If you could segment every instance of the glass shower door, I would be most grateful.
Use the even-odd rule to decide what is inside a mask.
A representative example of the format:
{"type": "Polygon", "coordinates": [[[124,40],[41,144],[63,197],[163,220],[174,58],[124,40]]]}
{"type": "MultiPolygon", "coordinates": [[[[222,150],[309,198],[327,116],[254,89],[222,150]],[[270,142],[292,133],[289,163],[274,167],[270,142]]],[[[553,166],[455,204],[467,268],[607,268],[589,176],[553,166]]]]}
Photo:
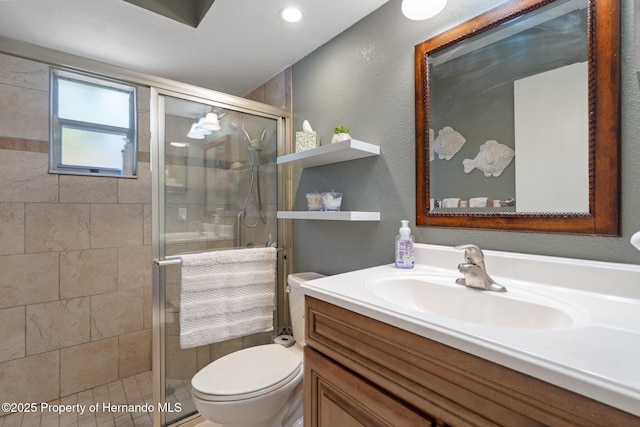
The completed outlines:
{"type": "Polygon", "coordinates": [[[155,208],[157,212],[157,246],[154,242],[154,257],[160,261],[156,270],[158,287],[154,291],[154,311],[159,311],[154,321],[159,329],[160,351],[154,366],[159,366],[161,414],[156,414],[162,425],[168,425],[195,414],[195,408],[190,395],[190,380],[197,372],[213,360],[240,349],[271,342],[272,333],[261,333],[194,348],[182,349],[179,344],[180,290],[181,272],[180,255],[219,250],[270,246],[277,247],[278,227],[276,212],[278,207],[276,158],[280,125],[278,118],[216,105],[206,101],[158,95],[159,122],[157,176],[159,191],[155,208]]]}

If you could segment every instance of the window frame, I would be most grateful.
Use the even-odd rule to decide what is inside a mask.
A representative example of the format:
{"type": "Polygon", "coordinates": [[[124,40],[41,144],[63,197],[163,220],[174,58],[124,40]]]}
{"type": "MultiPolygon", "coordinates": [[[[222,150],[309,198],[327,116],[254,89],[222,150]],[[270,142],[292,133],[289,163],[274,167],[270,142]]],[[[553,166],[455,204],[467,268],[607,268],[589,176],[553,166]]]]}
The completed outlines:
{"type": "Polygon", "coordinates": [[[125,82],[97,75],[56,67],[50,67],[50,130],[49,173],[96,176],[104,176],[126,178],[137,178],[137,86],[125,82]],[[114,90],[130,94],[129,101],[129,124],[128,128],[78,120],[60,118],[58,114],[59,94],[58,83],[61,79],[71,81],[85,85],[114,90]],[[64,128],[107,134],[126,135],[126,144],[131,143],[131,171],[125,170],[126,165],[123,164],[122,169],[109,168],[92,165],[66,165],[62,163],[62,132],[64,128]]]}

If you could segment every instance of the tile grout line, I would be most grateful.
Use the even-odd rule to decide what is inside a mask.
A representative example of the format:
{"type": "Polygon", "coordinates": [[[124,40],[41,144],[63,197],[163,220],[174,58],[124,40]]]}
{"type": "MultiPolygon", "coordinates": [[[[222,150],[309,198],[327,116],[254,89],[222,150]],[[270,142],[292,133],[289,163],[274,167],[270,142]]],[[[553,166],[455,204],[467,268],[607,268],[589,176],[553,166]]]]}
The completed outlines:
{"type": "Polygon", "coordinates": [[[0,417],[0,427],[58,427],[129,426],[137,426],[135,420],[140,420],[140,426],[152,426],[152,419],[149,413],[134,414],[126,412],[122,413],[115,413],[108,411],[102,411],[102,403],[121,405],[122,404],[137,404],[148,403],[144,398],[145,395],[152,396],[152,381],[145,381],[149,389],[144,391],[138,379],[139,375],[150,379],[151,372],[141,373],[106,384],[73,394],[49,401],[50,404],[78,404],[87,405],[83,416],[78,412],[63,414],[58,414],[54,412],[41,412],[36,415],[30,416],[20,413],[8,414],[0,417]],[[131,401],[124,386],[125,382],[135,385],[135,390],[132,390],[131,401]],[[97,410],[91,414],[87,414],[88,406],[92,403],[97,406],[97,410]],[[38,423],[34,422],[37,417],[38,423]]]}

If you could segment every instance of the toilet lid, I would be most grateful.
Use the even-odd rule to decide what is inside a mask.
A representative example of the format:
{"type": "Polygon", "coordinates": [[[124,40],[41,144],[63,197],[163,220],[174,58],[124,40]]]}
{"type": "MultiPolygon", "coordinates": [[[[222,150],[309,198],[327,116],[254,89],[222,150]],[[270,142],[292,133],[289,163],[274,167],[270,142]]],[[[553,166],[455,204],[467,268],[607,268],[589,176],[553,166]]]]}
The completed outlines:
{"type": "Polygon", "coordinates": [[[293,352],[278,344],[269,344],[244,349],[230,354],[214,361],[198,372],[191,380],[193,393],[202,399],[220,401],[245,399],[265,394],[286,384],[300,372],[302,363],[301,357],[293,352]]]}

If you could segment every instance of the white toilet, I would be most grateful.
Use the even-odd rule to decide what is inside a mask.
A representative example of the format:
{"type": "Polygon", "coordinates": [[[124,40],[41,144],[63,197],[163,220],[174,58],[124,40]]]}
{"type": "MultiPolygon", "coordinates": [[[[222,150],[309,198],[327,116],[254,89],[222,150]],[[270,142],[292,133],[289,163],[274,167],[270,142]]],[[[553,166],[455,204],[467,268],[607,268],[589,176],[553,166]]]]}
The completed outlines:
{"type": "Polygon", "coordinates": [[[288,276],[289,290],[289,304],[295,345],[287,348],[279,344],[267,344],[244,349],[225,356],[212,362],[197,373],[192,379],[192,398],[199,413],[208,420],[226,427],[302,427],[302,395],[303,359],[302,348],[304,344],[304,295],[300,289],[301,283],[324,276],[317,273],[297,273],[288,276]]]}

